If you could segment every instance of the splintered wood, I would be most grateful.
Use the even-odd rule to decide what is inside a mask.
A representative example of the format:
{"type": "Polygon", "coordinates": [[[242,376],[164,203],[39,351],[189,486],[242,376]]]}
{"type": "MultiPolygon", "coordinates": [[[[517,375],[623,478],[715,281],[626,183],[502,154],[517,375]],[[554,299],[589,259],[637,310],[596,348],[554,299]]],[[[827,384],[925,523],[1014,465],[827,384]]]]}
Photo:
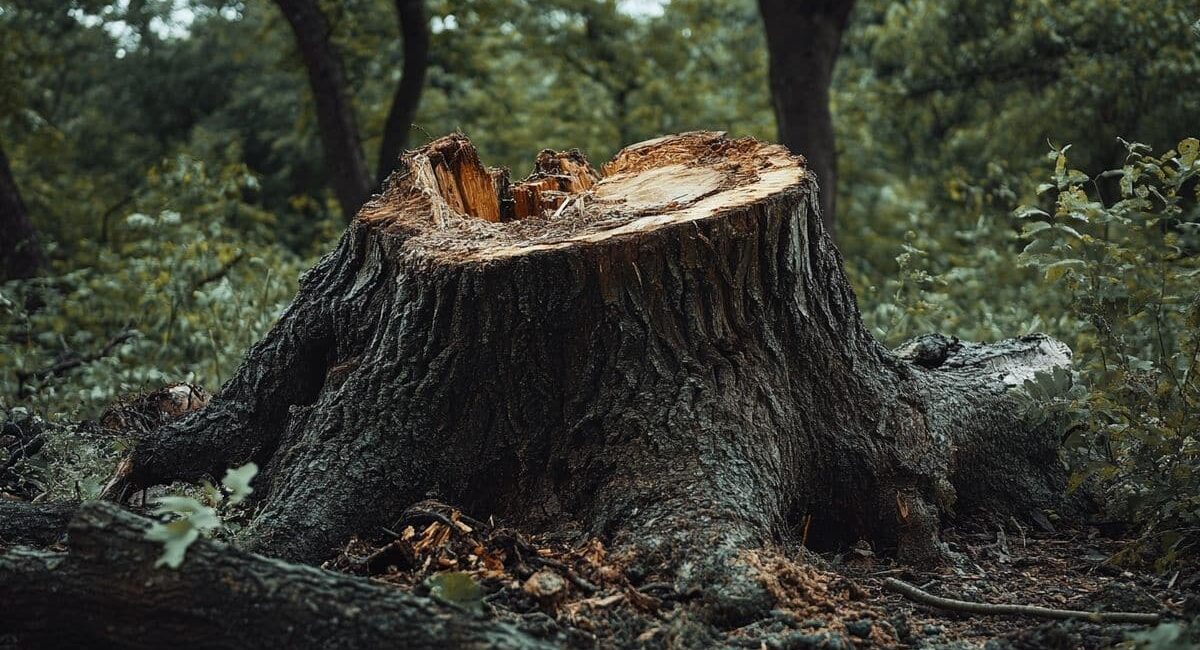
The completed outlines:
{"type": "Polygon", "coordinates": [[[408,167],[405,177],[412,176],[411,185],[435,190],[449,209],[459,214],[491,222],[511,221],[553,213],[560,208],[571,195],[589,191],[600,179],[600,175],[594,170],[580,151],[557,152],[548,149],[538,153],[533,174],[517,184],[510,183],[508,171],[500,168],[485,168],[479,160],[477,152],[465,136],[455,134],[438,139],[407,157],[408,167]]]}
{"type": "Polygon", "coordinates": [[[436,187],[441,197],[451,209],[459,213],[491,222],[500,222],[501,216],[497,188],[500,184],[492,173],[483,167],[474,148],[464,136],[453,135],[439,139],[425,148],[423,156],[414,156],[412,172],[429,187],[436,187]]]}
{"type": "Polygon", "coordinates": [[[358,221],[407,233],[407,245],[444,261],[491,260],[639,235],[664,227],[705,219],[788,192],[815,194],[816,185],[802,157],[792,155],[782,146],[745,139],[730,139],[720,132],[692,132],[655,139],[626,147],[598,173],[578,150],[559,152],[544,150],[538,155],[532,174],[520,181],[511,180],[507,170],[484,167],[470,141],[459,133],[440,138],[403,156],[403,169],[394,175],[385,193],[369,202],[358,215],[358,221]]]}
{"type": "Polygon", "coordinates": [[[540,152],[535,163],[535,172],[525,180],[512,188],[513,218],[520,219],[557,211],[570,195],[588,191],[599,181],[599,175],[591,166],[581,152],[574,150],[566,152],[556,152],[547,149],[540,152]]]}

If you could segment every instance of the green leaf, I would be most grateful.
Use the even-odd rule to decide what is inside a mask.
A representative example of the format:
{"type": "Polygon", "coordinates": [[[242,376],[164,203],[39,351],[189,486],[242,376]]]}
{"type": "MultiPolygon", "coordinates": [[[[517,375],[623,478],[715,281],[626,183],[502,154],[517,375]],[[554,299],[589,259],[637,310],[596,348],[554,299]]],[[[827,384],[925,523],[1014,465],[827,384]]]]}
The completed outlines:
{"type": "Polygon", "coordinates": [[[1022,250],[1023,255],[1032,255],[1045,252],[1051,248],[1053,243],[1051,239],[1047,238],[1036,238],[1022,250]]]}
{"type": "Polygon", "coordinates": [[[1056,282],[1073,269],[1083,269],[1087,266],[1082,259],[1062,259],[1053,264],[1046,265],[1045,269],[1046,281],[1051,282],[1056,282]]]}
{"type": "Polygon", "coordinates": [[[1031,222],[1025,225],[1022,231],[1022,236],[1026,237],[1050,228],[1052,225],[1044,221],[1034,221],[1036,222],[1031,222]]]}
{"type": "Polygon", "coordinates": [[[1189,167],[1194,164],[1200,154],[1200,140],[1193,138],[1187,138],[1179,143],[1178,148],[1180,157],[1180,161],[1184,167],[1189,167]]]}
{"type": "Polygon", "coordinates": [[[254,491],[249,484],[258,472],[257,464],[250,462],[235,469],[228,469],[225,476],[222,480],[222,484],[230,493],[229,504],[238,504],[254,491]]]}
{"type": "Polygon", "coordinates": [[[163,496],[156,500],[157,507],[154,511],[155,514],[175,514],[180,516],[180,520],[185,521],[198,530],[204,531],[220,527],[221,521],[214,509],[204,505],[194,498],[179,496],[163,496]]]}
{"type": "Polygon", "coordinates": [[[1019,206],[1014,212],[1014,217],[1020,219],[1024,219],[1036,217],[1047,217],[1051,216],[1045,211],[1033,206],[1019,206]]]}
{"type": "Polygon", "coordinates": [[[188,548],[200,536],[200,531],[187,519],[179,519],[168,523],[155,523],[145,534],[145,539],[162,543],[164,549],[163,553],[155,563],[156,567],[165,565],[176,570],[182,563],[188,548]]]}

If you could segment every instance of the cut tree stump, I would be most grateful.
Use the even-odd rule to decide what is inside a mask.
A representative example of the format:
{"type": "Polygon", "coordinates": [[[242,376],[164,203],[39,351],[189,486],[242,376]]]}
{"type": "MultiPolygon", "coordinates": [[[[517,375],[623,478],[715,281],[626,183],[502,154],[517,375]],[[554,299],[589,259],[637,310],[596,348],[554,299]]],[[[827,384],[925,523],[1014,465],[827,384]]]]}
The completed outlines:
{"type": "Polygon", "coordinates": [[[482,165],[466,137],[450,135],[406,154],[383,194],[365,205],[333,251],[303,276],[294,302],[209,405],[141,439],[110,486],[110,495],[177,479],[194,480],[253,459],[263,468],[256,484],[257,510],[241,541],[256,552],[302,562],[323,561],[354,534],[376,534],[412,503],[430,497],[537,531],[577,524],[628,556],[633,579],[671,579],[680,593],[694,593],[714,621],[735,622],[764,612],[772,602],[739,554],[746,549],[795,541],[802,521],[811,545],[870,539],[911,562],[936,562],[947,556],[937,537],[940,516],[988,510],[1021,517],[1058,503],[1064,479],[1053,428],[1026,421],[1013,389],[1036,372],[1069,366],[1069,349],[1040,334],[991,344],[971,344],[939,336],[923,337],[892,353],[865,330],[837,251],[816,214],[817,187],[803,160],[776,145],[696,131],[626,147],[597,174],[577,152],[540,154],[536,174],[520,184],[482,165]]]}

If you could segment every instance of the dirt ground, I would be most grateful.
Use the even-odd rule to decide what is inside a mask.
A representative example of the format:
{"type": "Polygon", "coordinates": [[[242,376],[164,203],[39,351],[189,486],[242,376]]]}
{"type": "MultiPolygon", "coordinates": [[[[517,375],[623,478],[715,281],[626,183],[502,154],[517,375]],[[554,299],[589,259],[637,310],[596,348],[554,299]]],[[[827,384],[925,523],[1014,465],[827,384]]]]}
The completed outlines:
{"type": "Polygon", "coordinates": [[[1130,547],[1125,540],[1111,538],[1095,528],[1035,532],[1021,527],[945,531],[944,538],[963,560],[957,566],[926,573],[902,567],[863,544],[842,553],[748,552],[744,559],[754,565],[779,603],[767,618],[739,628],[719,630],[706,625],[684,606],[695,595],[676,593],[669,583],[648,577],[633,585],[622,569],[625,559],[608,553],[602,544],[579,533],[533,538],[466,517],[451,508],[433,503],[412,509],[383,540],[351,542],[327,568],[373,577],[401,588],[429,594],[485,616],[508,620],[530,633],[568,647],[728,648],[1080,648],[1133,647],[1127,634],[1147,631],[1146,626],[1050,621],[1021,616],[988,616],[939,610],[914,603],[884,587],[885,578],[897,578],[940,596],[987,603],[1014,603],[1090,611],[1123,611],[1161,613],[1165,621],[1192,619],[1200,614],[1200,574],[1196,566],[1178,567],[1159,575],[1149,567],[1124,569],[1112,559],[1130,547]]]}
{"type": "MultiPolygon", "coordinates": [[[[1047,621],[1028,617],[964,614],[921,606],[883,587],[888,578],[900,579],[936,595],[977,602],[1022,604],[1090,611],[1159,612],[1165,621],[1200,621],[1200,565],[1194,560],[1158,573],[1149,561],[1129,562],[1131,543],[1112,527],[1025,527],[1013,522],[944,530],[942,536],[962,561],[938,571],[918,571],[894,564],[885,549],[877,553],[864,543],[837,553],[812,553],[799,548],[749,553],[742,559],[754,566],[779,603],[767,618],[733,629],[714,629],[695,616],[688,604],[696,595],[676,592],[666,577],[642,576],[632,582],[624,570],[627,561],[580,531],[529,537],[492,522],[477,521],[443,504],[428,502],[411,508],[402,519],[370,540],[352,540],[327,568],[386,582],[398,588],[428,594],[483,616],[507,620],[531,634],[570,648],[973,648],[1004,649],[1133,647],[1127,635],[1149,630],[1143,626],[1047,621]]],[[[43,488],[9,471],[1,477],[0,496],[28,499],[43,488]]],[[[34,427],[29,438],[0,438],[13,458],[36,454],[41,445],[40,429],[34,427]]],[[[1168,643],[1161,637],[1154,647],[1166,650],[1200,649],[1200,624],[1193,623],[1183,638],[1168,643]]]]}

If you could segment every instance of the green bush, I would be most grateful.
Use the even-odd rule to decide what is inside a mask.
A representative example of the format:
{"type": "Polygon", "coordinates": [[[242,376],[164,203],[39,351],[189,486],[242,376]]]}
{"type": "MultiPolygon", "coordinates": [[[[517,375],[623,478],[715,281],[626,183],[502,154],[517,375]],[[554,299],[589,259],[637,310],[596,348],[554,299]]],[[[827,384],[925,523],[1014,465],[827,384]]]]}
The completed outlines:
{"type": "Polygon", "coordinates": [[[277,242],[273,217],[252,205],[258,181],[241,166],[231,165],[215,171],[196,161],[182,156],[151,171],[124,219],[115,220],[108,242],[76,241],[70,264],[58,263],[42,278],[0,286],[0,424],[35,414],[50,421],[41,453],[16,469],[40,491],[67,497],[94,496],[124,442],[94,435],[72,423],[95,417],[117,397],[185,380],[215,390],[236,368],[246,348],[265,333],[292,297],[299,274],[310,263],[277,242]]]}
{"type": "Polygon", "coordinates": [[[55,268],[58,272],[30,282],[9,283],[0,290],[0,405],[26,405],[39,413],[89,417],[119,394],[158,387],[170,381],[188,381],[215,388],[234,370],[244,350],[269,327],[294,293],[296,280],[306,262],[274,241],[272,216],[257,209],[245,199],[256,189],[256,179],[238,165],[212,173],[200,162],[180,157],[151,172],[130,213],[114,227],[109,243],[81,242],[70,267],[55,268]],[[66,370],[52,370],[56,365],[81,359],[85,362],[66,370]]]}
{"type": "Polygon", "coordinates": [[[1144,540],[1161,542],[1161,562],[1169,563],[1186,548],[1194,548],[1200,539],[1200,379],[1200,183],[1200,142],[1191,137],[1161,156],[1153,156],[1147,146],[1128,142],[1125,166],[1092,178],[1070,167],[1066,147],[1050,152],[1056,166],[1051,181],[1038,190],[1054,203],[1051,210],[1023,206],[1015,215],[1026,222],[1022,234],[1030,240],[1020,258],[1042,274],[1048,290],[1069,297],[1068,311],[1076,325],[1070,336],[1083,386],[1057,394],[1046,394],[1050,384],[1032,389],[1050,400],[1051,408],[1067,416],[1066,444],[1076,465],[1073,487],[1090,478],[1098,478],[1114,512],[1136,518],[1143,526],[1144,540]]]}

